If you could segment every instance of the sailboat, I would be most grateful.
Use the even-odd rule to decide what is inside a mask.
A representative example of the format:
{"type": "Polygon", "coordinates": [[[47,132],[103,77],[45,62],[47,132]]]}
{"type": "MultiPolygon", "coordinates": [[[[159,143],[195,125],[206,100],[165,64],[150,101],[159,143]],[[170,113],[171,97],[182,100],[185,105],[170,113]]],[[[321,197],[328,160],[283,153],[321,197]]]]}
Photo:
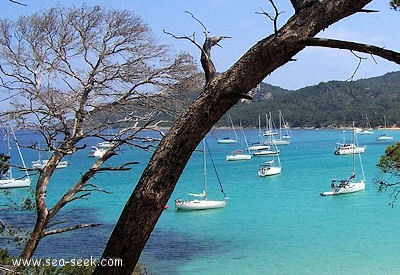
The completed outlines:
{"type": "MultiPolygon", "coordinates": [[[[286,135],[284,135],[282,133],[282,125],[285,125],[285,123],[281,110],[279,110],[279,137],[278,139],[274,138],[272,138],[269,144],[272,145],[289,145],[290,143],[290,141],[291,135],[288,134],[287,127],[286,130],[286,135]],[[285,138],[283,137],[285,136],[285,138]]],[[[270,112],[271,128],[273,127],[272,117],[270,112]]]]}
{"type": "Polygon", "coordinates": [[[271,160],[264,162],[265,163],[259,166],[258,175],[261,177],[267,176],[271,176],[276,175],[281,173],[281,164],[280,160],[279,151],[276,145],[273,146],[275,146],[274,151],[278,153],[272,154],[271,153],[272,158],[271,160]]]}
{"type": "Polygon", "coordinates": [[[213,166],[215,172],[220,186],[221,187],[221,191],[224,195],[224,200],[208,200],[207,193],[207,174],[206,151],[206,142],[207,141],[203,140],[203,174],[204,188],[203,192],[199,194],[193,193],[189,193],[190,196],[194,197],[194,199],[188,200],[183,200],[179,198],[175,200],[175,206],[177,210],[186,210],[184,211],[201,210],[224,208],[227,203],[227,198],[224,192],[218,175],[210,152],[210,156],[213,166]]]}
{"type": "Polygon", "coordinates": [[[267,150],[271,147],[268,145],[266,145],[264,140],[263,139],[263,135],[261,127],[261,119],[259,115],[258,120],[258,128],[259,132],[258,136],[259,138],[259,142],[255,143],[248,147],[249,151],[254,152],[256,152],[262,150],[267,150]]]}
{"type": "MultiPolygon", "coordinates": [[[[377,136],[376,140],[379,141],[389,141],[393,140],[393,137],[388,135],[385,133],[383,134],[381,134],[377,136]]],[[[384,129],[387,129],[387,124],[386,117],[384,114],[384,129]]]]}
{"type": "MultiPolygon", "coordinates": [[[[43,159],[45,160],[39,159],[35,161],[30,162],[32,163],[32,168],[37,169],[43,169],[46,165],[48,163],[49,159],[43,159]]],[[[69,162],[67,161],[61,161],[57,164],[56,169],[66,168],[68,166],[69,162]]]]}
{"type": "MultiPolygon", "coordinates": [[[[38,148],[39,152],[39,156],[38,160],[32,161],[31,160],[32,168],[37,169],[43,169],[46,165],[48,163],[49,159],[41,159],[40,148],[38,148]]],[[[67,161],[60,161],[57,165],[56,167],[57,169],[66,168],[69,164],[69,162],[67,161]]]]}
{"type": "MultiPolygon", "coordinates": [[[[329,191],[319,193],[323,196],[326,196],[343,194],[352,193],[364,190],[366,184],[363,167],[362,164],[361,155],[360,153],[353,153],[352,164],[352,172],[348,178],[339,180],[333,179],[331,185],[331,190],[329,191]],[[355,158],[356,154],[357,154],[359,159],[361,170],[362,178],[358,180],[356,180],[355,168],[355,158]]],[[[354,121],[353,124],[353,142],[355,142],[355,138],[354,121]]]]}
{"type": "MultiPolygon", "coordinates": [[[[31,180],[28,173],[26,169],[25,170],[26,175],[24,177],[20,178],[15,178],[13,177],[12,168],[10,164],[8,171],[3,175],[0,175],[0,189],[13,188],[17,188],[28,187],[30,186],[31,180]]],[[[18,142],[16,142],[17,148],[23,167],[26,168],[26,167],[18,142]]],[[[11,149],[10,145],[9,136],[7,132],[7,137],[8,155],[11,156],[11,149]]],[[[16,141],[16,137],[14,132],[11,128],[11,131],[13,135],[14,140],[16,141]]]]}
{"type": "Polygon", "coordinates": [[[345,139],[343,139],[343,143],[336,143],[336,146],[334,150],[334,154],[337,155],[343,155],[356,154],[360,154],[365,152],[365,146],[359,146],[354,143],[347,143],[346,144],[345,139]]]}
{"type": "Polygon", "coordinates": [[[250,160],[252,156],[251,153],[250,149],[249,151],[249,146],[243,128],[240,126],[242,129],[242,133],[248,153],[243,152],[242,150],[238,150],[234,151],[229,155],[226,156],[226,160],[229,161],[237,161],[246,160],[250,160]]]}
{"type": "MultiPolygon", "coordinates": [[[[253,156],[264,156],[280,154],[278,153],[280,152],[277,147],[277,143],[272,142],[273,138],[274,140],[273,135],[267,135],[268,140],[264,143],[267,144],[268,144],[269,148],[253,151],[253,156]],[[271,146],[274,146],[274,149],[271,149],[271,146]]],[[[266,114],[266,132],[272,133],[272,131],[271,129],[273,128],[272,124],[272,120],[271,113],[269,113],[269,117],[268,119],[268,114],[266,114]]]]}
{"type": "Polygon", "coordinates": [[[234,144],[238,142],[238,137],[231,117],[229,114],[228,119],[230,126],[234,134],[235,138],[230,137],[226,137],[218,140],[217,143],[220,144],[234,144]]]}
{"type": "Polygon", "coordinates": [[[92,147],[88,154],[89,157],[97,157],[99,158],[103,156],[108,150],[108,149],[96,147],[97,146],[92,146],[92,147]]]}
{"type": "Polygon", "coordinates": [[[368,134],[372,134],[374,133],[368,118],[367,114],[367,112],[365,116],[366,120],[366,128],[364,129],[362,129],[358,132],[356,133],[363,135],[368,134]]]}

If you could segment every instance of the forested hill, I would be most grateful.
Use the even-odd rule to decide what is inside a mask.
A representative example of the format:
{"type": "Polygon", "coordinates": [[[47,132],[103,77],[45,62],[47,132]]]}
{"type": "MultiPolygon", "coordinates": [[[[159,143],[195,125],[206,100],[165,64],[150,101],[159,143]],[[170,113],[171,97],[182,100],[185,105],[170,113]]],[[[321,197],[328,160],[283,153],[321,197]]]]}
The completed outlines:
{"type": "MultiPolygon", "coordinates": [[[[384,116],[386,116],[388,126],[400,126],[400,72],[394,72],[377,77],[350,82],[342,81],[331,81],[293,91],[262,83],[252,91],[253,101],[244,101],[236,105],[229,113],[237,126],[241,122],[243,126],[257,126],[260,115],[265,122],[265,114],[271,112],[276,124],[278,121],[278,111],[281,110],[286,121],[288,121],[291,127],[331,127],[350,126],[354,119],[357,126],[366,127],[366,114],[373,128],[384,125],[384,116]]],[[[226,125],[228,119],[222,118],[218,126],[226,125]]]]}

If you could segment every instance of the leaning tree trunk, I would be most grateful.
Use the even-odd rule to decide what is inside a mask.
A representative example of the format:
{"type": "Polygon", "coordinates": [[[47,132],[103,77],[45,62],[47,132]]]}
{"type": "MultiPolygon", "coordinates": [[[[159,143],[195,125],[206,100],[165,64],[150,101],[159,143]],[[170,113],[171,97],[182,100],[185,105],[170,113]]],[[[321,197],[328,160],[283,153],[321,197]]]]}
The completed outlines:
{"type": "Polygon", "coordinates": [[[305,47],[304,38],[312,37],[331,24],[362,9],[370,0],[304,1],[291,0],[292,3],[300,2],[296,9],[296,14],[276,33],[262,40],[255,45],[238,61],[226,72],[211,79],[206,85],[203,92],[181,116],[161,142],[144,171],[133,193],[126,204],[103,253],[102,258],[120,258],[123,262],[123,267],[109,266],[98,266],[93,274],[131,274],[147,241],[171,194],[188,160],[198,144],[211,128],[226,112],[269,74],[290,60],[305,47]]]}
{"type": "MultiPolygon", "coordinates": [[[[52,167],[48,167],[44,168],[41,174],[37,183],[35,193],[35,197],[37,212],[36,222],[33,230],[23,250],[20,255],[20,258],[28,259],[32,257],[39,243],[44,236],[44,232],[48,224],[48,210],[46,202],[46,190],[49,183],[51,177],[55,170],[56,164],[53,164],[52,167]]],[[[57,163],[61,158],[61,156],[57,158],[57,163]]],[[[56,161],[55,159],[51,161],[56,161]]]]}

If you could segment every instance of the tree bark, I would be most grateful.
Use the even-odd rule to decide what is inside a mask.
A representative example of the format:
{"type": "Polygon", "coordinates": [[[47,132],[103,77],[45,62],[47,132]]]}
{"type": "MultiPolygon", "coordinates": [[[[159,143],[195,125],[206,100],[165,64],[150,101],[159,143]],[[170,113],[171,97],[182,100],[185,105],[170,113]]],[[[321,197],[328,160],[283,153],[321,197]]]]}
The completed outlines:
{"type": "Polygon", "coordinates": [[[370,0],[339,0],[337,1],[307,1],[307,5],[298,10],[294,16],[275,34],[260,41],[256,44],[226,72],[211,79],[204,89],[202,93],[182,115],[161,142],[144,171],[131,196],[125,206],[103,253],[102,258],[120,258],[123,262],[123,267],[116,267],[98,266],[93,274],[131,274],[148,239],[183,170],[192,153],[201,140],[218,120],[235,104],[270,73],[289,61],[306,46],[304,40],[308,37],[312,37],[333,23],[362,9],[370,0]]]}

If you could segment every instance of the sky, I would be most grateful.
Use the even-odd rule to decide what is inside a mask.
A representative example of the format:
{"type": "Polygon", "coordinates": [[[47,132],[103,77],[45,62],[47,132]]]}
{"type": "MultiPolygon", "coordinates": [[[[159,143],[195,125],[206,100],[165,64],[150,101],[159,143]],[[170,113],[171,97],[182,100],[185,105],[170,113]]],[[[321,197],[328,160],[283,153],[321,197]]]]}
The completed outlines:
{"type": "MultiPolygon", "coordinates": [[[[273,13],[272,7],[267,0],[204,0],[200,1],[180,0],[121,0],[117,1],[93,0],[82,1],[74,0],[63,1],[45,0],[18,0],[28,6],[21,6],[5,0],[1,0],[0,9],[0,18],[15,20],[20,16],[29,15],[54,6],[67,7],[81,7],[84,2],[88,6],[99,5],[109,9],[123,9],[131,11],[149,25],[156,39],[162,44],[170,45],[175,52],[186,51],[190,53],[199,61],[200,53],[194,45],[185,40],[177,40],[163,33],[163,29],[178,36],[196,34],[196,41],[201,45],[203,37],[203,28],[184,11],[189,11],[205,25],[210,32],[210,36],[228,36],[232,38],[220,42],[221,47],[213,47],[211,55],[218,72],[223,72],[231,66],[255,43],[273,32],[273,23],[264,16],[256,13],[263,11],[273,13]]],[[[291,90],[302,88],[333,80],[346,81],[352,76],[357,67],[359,60],[349,51],[314,47],[305,49],[294,57],[297,61],[289,62],[269,75],[263,82],[291,90]]],[[[369,44],[400,52],[400,36],[398,32],[398,27],[400,19],[400,12],[393,11],[389,6],[389,0],[374,0],[367,8],[380,11],[376,13],[359,13],[334,24],[318,35],[320,37],[358,42],[369,44]]],[[[400,70],[399,65],[380,58],[364,54],[359,54],[365,58],[354,76],[355,79],[369,78],[400,70]]],[[[280,13],[278,20],[278,27],[283,25],[293,13],[289,0],[275,0],[280,13]]]]}

